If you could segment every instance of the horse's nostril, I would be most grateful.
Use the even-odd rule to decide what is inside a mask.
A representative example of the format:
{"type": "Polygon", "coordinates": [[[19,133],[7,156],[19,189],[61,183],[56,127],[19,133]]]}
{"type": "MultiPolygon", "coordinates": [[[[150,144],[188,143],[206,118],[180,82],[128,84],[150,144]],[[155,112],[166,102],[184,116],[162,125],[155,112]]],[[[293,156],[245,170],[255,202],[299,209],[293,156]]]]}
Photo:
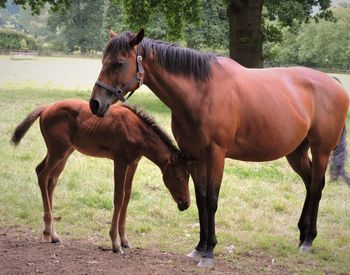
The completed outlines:
{"type": "Polygon", "coordinates": [[[89,103],[91,112],[94,114],[97,114],[99,109],[99,105],[100,105],[98,101],[93,99],[91,99],[89,103]]]}

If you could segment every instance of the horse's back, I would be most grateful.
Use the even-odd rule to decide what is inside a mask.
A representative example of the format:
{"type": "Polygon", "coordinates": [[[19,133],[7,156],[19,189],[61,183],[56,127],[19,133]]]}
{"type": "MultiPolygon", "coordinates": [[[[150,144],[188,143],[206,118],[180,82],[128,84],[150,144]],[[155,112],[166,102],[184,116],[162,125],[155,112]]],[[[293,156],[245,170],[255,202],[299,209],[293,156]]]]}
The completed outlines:
{"type": "Polygon", "coordinates": [[[123,143],[126,143],[127,134],[125,129],[131,126],[127,123],[131,121],[130,117],[135,116],[129,108],[119,105],[111,106],[109,114],[102,118],[100,118],[91,113],[88,102],[80,99],[68,99],[56,102],[48,107],[43,114],[41,118],[40,124],[43,135],[48,147],[56,147],[60,145],[63,147],[70,147],[75,149],[86,155],[113,159],[119,148],[123,148],[123,143]]]}
{"type": "Polygon", "coordinates": [[[222,99],[217,104],[221,110],[225,110],[225,114],[221,118],[221,124],[226,119],[231,128],[231,139],[227,156],[244,160],[258,161],[275,159],[291,153],[307,138],[311,142],[321,142],[325,144],[326,150],[333,149],[337,143],[343,128],[349,104],[348,94],[338,82],[328,75],[318,71],[301,67],[261,69],[247,69],[232,61],[224,59],[218,59],[222,62],[218,72],[225,81],[218,81],[222,99]],[[230,113],[231,117],[226,115],[230,113]]]}

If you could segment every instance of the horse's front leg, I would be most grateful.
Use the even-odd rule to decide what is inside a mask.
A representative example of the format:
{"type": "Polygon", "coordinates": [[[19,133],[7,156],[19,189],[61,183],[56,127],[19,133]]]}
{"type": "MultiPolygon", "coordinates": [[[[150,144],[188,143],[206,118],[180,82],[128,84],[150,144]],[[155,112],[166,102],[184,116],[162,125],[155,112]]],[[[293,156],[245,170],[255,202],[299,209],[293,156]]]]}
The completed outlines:
{"type": "Polygon", "coordinates": [[[131,246],[130,245],[127,238],[125,230],[126,221],[127,209],[131,194],[132,184],[132,183],[138,164],[139,159],[128,166],[125,182],[125,193],[123,202],[120,214],[118,228],[119,226],[119,234],[122,248],[128,248],[131,246]]]}
{"type": "Polygon", "coordinates": [[[209,154],[207,161],[201,163],[195,164],[191,170],[191,174],[194,180],[197,206],[199,214],[200,226],[200,240],[194,251],[189,254],[188,256],[201,259],[198,266],[212,266],[214,263],[214,254],[213,252],[217,242],[215,231],[215,214],[217,210],[218,198],[223,174],[225,155],[224,151],[219,146],[213,146],[209,154]]]}
{"type": "Polygon", "coordinates": [[[126,172],[128,167],[125,161],[118,161],[118,163],[114,160],[114,179],[115,183],[114,190],[114,210],[111,227],[109,232],[112,244],[112,248],[114,253],[123,253],[121,246],[117,239],[118,233],[118,227],[120,216],[121,207],[122,207],[125,194],[125,182],[126,172]]]}

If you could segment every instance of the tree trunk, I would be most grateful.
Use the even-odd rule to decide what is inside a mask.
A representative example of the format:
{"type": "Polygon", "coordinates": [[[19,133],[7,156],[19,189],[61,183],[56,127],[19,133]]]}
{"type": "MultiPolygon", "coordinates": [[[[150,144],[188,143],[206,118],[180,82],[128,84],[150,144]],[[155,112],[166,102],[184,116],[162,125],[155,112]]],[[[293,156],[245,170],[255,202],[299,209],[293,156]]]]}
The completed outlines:
{"type": "Polygon", "coordinates": [[[263,67],[262,42],[262,8],[263,0],[229,0],[227,8],[227,12],[229,21],[229,41],[230,57],[242,65],[249,68],[259,68],[263,67]]]}

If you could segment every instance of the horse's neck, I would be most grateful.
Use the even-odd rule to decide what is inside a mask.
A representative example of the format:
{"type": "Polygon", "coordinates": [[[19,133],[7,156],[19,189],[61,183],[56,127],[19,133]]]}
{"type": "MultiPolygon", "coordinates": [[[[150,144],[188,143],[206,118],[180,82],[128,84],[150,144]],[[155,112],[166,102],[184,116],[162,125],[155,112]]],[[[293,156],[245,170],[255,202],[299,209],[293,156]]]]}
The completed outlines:
{"type": "Polygon", "coordinates": [[[194,97],[199,94],[194,92],[196,85],[195,81],[191,78],[180,76],[175,75],[164,70],[157,64],[151,60],[145,65],[146,76],[144,82],[160,100],[172,110],[172,111],[179,110],[180,107],[185,108],[192,105],[195,101],[194,97]]]}

